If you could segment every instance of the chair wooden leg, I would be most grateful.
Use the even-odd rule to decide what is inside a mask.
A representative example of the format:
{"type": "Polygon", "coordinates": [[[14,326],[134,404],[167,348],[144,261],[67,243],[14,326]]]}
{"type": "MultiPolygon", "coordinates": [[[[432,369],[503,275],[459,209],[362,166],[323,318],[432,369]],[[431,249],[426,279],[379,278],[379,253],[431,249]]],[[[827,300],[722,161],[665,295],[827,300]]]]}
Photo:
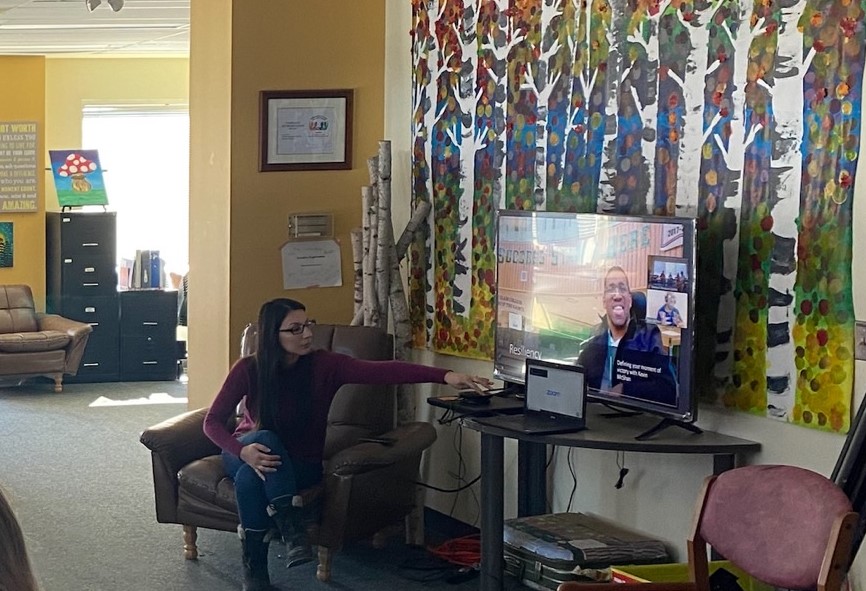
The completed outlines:
{"type": "Polygon", "coordinates": [[[61,393],[62,391],[62,384],[63,374],[58,374],[53,376],[54,381],[55,383],[54,388],[54,392],[57,393],[61,393]]]}
{"type": "Polygon", "coordinates": [[[196,560],[198,556],[197,545],[197,526],[183,525],[184,554],[184,558],[188,560],[196,560]]]}
{"type": "Polygon", "coordinates": [[[331,549],[320,545],[318,548],[318,558],[319,562],[316,574],[317,579],[322,582],[329,582],[331,577],[331,562],[333,553],[331,549]]]}

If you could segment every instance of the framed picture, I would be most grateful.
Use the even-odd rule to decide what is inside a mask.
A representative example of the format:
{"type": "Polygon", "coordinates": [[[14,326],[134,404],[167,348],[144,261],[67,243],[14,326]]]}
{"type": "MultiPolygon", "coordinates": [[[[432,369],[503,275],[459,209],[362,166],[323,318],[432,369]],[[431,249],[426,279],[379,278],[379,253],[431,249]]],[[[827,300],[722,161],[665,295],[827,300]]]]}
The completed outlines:
{"type": "Polygon", "coordinates": [[[329,170],[352,169],[352,126],[353,90],[349,89],[334,90],[260,91],[260,171],[317,170],[329,170]]]}

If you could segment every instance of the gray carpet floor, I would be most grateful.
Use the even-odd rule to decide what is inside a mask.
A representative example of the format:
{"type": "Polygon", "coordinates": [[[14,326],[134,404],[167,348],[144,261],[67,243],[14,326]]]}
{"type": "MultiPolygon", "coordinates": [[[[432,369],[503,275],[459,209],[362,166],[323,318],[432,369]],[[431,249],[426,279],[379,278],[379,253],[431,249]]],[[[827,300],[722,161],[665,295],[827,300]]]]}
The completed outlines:
{"type": "MultiPolygon", "coordinates": [[[[201,529],[198,538],[200,560],[187,562],[181,555],[182,539],[180,525],[158,524],[155,519],[149,451],[137,441],[142,429],[186,410],[185,403],[129,404],[133,401],[184,400],[187,386],[181,382],[66,384],[62,394],[54,394],[51,384],[31,381],[18,385],[0,383],[0,485],[11,501],[26,534],[29,551],[43,591],[167,591],[196,589],[218,591],[239,589],[241,576],[240,547],[236,534],[201,529]]],[[[433,568],[439,565],[425,549],[405,546],[399,539],[392,539],[383,551],[363,542],[348,546],[334,558],[332,581],[326,585],[315,580],[315,563],[287,570],[280,565],[281,544],[271,544],[271,578],[277,589],[415,590],[426,589],[476,589],[477,578],[455,583],[444,580],[452,571],[433,568]]],[[[510,581],[507,588],[519,588],[510,581]]]]}

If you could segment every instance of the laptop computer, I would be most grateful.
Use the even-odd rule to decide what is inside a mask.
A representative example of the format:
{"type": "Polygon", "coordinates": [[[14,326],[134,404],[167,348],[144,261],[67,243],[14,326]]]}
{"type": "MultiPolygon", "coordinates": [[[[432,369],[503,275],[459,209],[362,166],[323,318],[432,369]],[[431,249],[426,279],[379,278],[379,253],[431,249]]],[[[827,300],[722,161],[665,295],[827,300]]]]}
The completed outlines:
{"type": "Polygon", "coordinates": [[[585,422],[586,406],[586,384],[583,366],[562,364],[527,358],[525,368],[525,390],[524,411],[523,415],[502,415],[475,419],[478,423],[528,434],[548,434],[578,431],[586,428],[585,422]]]}

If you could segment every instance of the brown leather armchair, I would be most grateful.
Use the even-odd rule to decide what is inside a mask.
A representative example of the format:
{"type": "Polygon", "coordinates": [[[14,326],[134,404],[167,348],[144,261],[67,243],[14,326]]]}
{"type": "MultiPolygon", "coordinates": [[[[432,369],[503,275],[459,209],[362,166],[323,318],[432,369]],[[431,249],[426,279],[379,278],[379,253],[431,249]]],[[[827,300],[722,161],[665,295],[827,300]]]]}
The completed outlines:
{"type": "Polygon", "coordinates": [[[0,285],[0,376],[22,378],[46,376],[55,380],[54,392],[62,392],[63,374],[75,375],[78,370],[92,327],[85,323],[75,321],[56,315],[36,312],[31,289],[26,285],[0,285]]]}
{"type": "MultiPolygon", "coordinates": [[[[373,536],[406,519],[407,537],[414,536],[411,512],[418,507],[416,482],[422,453],[436,438],[435,429],[428,423],[419,422],[396,426],[396,392],[395,387],[346,385],[338,392],[330,411],[325,450],[324,480],[322,486],[304,491],[293,500],[296,506],[321,506],[319,522],[310,528],[311,541],[318,546],[317,579],[329,581],[332,554],[348,541],[373,536]],[[394,441],[392,445],[359,441],[367,437],[383,437],[394,441]]],[[[233,481],[224,474],[218,449],[202,432],[205,408],[187,412],[147,429],[141,436],[141,442],[151,450],[154,481],[157,522],[183,524],[184,556],[188,559],[197,559],[196,528],[201,527],[234,532],[238,525],[233,481]]],[[[314,329],[314,347],[328,349],[365,359],[380,360],[393,358],[393,337],[376,327],[317,325],[314,329]]]]}

